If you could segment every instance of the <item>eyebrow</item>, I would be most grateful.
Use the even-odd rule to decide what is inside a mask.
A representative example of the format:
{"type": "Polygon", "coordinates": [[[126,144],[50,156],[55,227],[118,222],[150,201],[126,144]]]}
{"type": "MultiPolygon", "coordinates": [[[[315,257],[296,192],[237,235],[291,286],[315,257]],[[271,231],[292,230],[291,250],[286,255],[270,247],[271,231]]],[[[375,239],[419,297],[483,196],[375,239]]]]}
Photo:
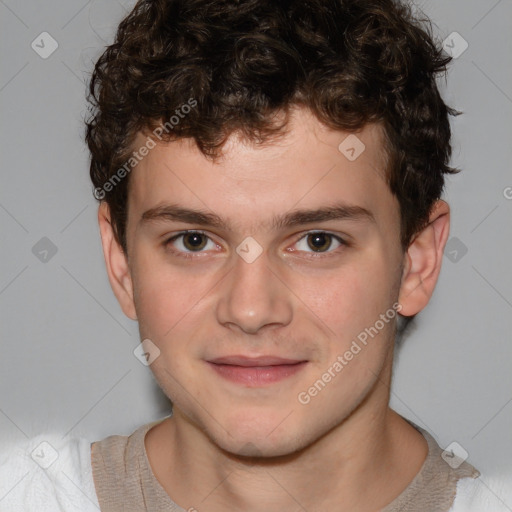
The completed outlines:
{"type": "MultiPolygon", "coordinates": [[[[271,229],[275,230],[313,223],[331,220],[346,220],[375,222],[375,218],[372,212],[360,206],[338,203],[333,205],[315,209],[309,209],[295,210],[272,218],[270,224],[271,229]]],[[[225,230],[229,230],[229,224],[216,214],[205,211],[186,208],[176,204],[166,204],[149,209],[142,214],[138,224],[144,225],[155,222],[177,221],[225,230]]]]}

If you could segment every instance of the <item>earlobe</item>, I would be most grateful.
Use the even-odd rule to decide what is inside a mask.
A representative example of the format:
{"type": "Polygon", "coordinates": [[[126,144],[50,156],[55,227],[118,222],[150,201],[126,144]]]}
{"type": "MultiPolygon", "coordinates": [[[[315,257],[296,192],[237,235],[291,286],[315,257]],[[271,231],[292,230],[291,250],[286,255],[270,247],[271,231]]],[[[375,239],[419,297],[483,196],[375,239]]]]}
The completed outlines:
{"type": "Polygon", "coordinates": [[[137,320],[133,296],[133,286],[131,274],[126,255],[117,241],[114,234],[113,227],[111,223],[109,208],[106,202],[102,202],[99,206],[98,211],[98,220],[104,257],[108,276],[112,289],[124,313],[133,320],[137,320]]]}
{"type": "Polygon", "coordinates": [[[446,244],[449,232],[450,208],[444,200],[438,200],[432,208],[428,224],[422,231],[417,234],[409,246],[405,255],[405,260],[399,296],[399,303],[403,306],[399,313],[405,316],[414,316],[426,306],[432,295],[440,272],[444,248],[446,244]]]}

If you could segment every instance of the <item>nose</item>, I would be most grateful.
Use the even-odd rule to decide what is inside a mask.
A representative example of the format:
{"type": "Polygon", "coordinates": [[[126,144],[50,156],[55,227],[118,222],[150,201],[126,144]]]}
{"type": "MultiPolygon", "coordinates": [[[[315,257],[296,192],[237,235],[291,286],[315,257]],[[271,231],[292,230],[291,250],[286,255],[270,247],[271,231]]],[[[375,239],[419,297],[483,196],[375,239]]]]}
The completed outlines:
{"type": "Polygon", "coordinates": [[[265,328],[285,326],[291,322],[292,312],[291,292],[278,276],[276,271],[271,269],[265,251],[256,260],[249,263],[237,254],[233,269],[222,283],[220,291],[220,298],[217,304],[216,312],[219,323],[232,329],[238,329],[249,334],[254,334],[265,328]]]}

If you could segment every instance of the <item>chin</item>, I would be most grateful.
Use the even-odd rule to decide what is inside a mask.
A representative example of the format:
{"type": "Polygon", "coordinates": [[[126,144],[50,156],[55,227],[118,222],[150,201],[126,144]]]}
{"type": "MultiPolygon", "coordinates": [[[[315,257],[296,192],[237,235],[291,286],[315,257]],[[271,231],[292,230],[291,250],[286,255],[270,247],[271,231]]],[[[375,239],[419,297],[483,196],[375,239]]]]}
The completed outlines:
{"type": "Polygon", "coordinates": [[[230,438],[225,446],[219,446],[224,450],[235,456],[251,458],[269,458],[289,456],[301,448],[295,440],[288,438],[268,440],[263,437],[258,439],[240,438],[230,438]]]}
{"type": "Polygon", "coordinates": [[[260,414],[233,417],[226,423],[230,426],[222,433],[221,439],[215,439],[216,444],[226,451],[234,455],[250,457],[275,457],[288,455],[302,448],[300,440],[304,440],[304,436],[295,436],[296,427],[291,425],[290,418],[286,419],[286,415],[276,413],[264,417],[260,414]]]}

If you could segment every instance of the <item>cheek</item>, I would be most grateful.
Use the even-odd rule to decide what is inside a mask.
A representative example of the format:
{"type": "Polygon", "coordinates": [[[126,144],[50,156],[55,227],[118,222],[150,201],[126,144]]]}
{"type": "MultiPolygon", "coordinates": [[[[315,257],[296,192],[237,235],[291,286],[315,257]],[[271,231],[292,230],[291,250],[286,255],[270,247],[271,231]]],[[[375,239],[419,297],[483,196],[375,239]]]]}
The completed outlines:
{"type": "Polygon", "coordinates": [[[164,280],[158,280],[153,283],[147,279],[142,286],[138,288],[135,304],[141,336],[152,339],[162,349],[168,350],[170,345],[179,346],[183,345],[178,338],[183,335],[182,329],[187,323],[187,318],[200,298],[193,293],[184,293],[180,283],[175,280],[168,282],[164,280]]]}
{"type": "Polygon", "coordinates": [[[340,267],[335,271],[314,276],[299,276],[295,278],[290,287],[307,307],[314,317],[321,319],[329,336],[344,342],[356,335],[364,328],[374,324],[381,314],[386,312],[392,305],[394,301],[393,293],[389,292],[395,287],[393,278],[385,261],[380,257],[370,257],[366,255],[357,258],[357,262],[340,267]]]}
{"type": "Polygon", "coordinates": [[[321,359],[315,367],[307,387],[302,390],[312,401],[319,410],[327,410],[334,403],[340,404],[340,408],[332,417],[349,413],[370,390],[387,359],[393,337],[396,312],[392,308],[394,301],[389,293],[393,286],[391,277],[382,262],[373,261],[371,265],[341,270],[336,277],[325,281],[322,287],[312,294],[312,299],[308,304],[314,312],[329,328],[327,332],[328,338],[323,341],[324,352],[321,359]],[[380,318],[387,313],[389,315],[384,321],[380,318]],[[325,385],[325,391],[321,391],[325,385]]]}
{"type": "Polygon", "coordinates": [[[135,298],[135,305],[138,316],[140,339],[150,339],[160,351],[158,356],[150,366],[156,380],[166,395],[172,397],[173,401],[180,402],[180,382],[191,372],[189,355],[190,345],[190,336],[194,335],[191,326],[187,324],[195,304],[199,300],[194,293],[184,292],[190,289],[188,284],[177,278],[157,271],[157,267],[145,266],[134,282],[135,298]]]}
{"type": "Polygon", "coordinates": [[[164,257],[155,254],[151,251],[142,249],[133,256],[133,274],[134,300],[142,335],[151,338],[160,339],[164,338],[174,330],[174,326],[180,323],[208,291],[208,283],[204,275],[181,272],[166,262],[164,257]]]}

